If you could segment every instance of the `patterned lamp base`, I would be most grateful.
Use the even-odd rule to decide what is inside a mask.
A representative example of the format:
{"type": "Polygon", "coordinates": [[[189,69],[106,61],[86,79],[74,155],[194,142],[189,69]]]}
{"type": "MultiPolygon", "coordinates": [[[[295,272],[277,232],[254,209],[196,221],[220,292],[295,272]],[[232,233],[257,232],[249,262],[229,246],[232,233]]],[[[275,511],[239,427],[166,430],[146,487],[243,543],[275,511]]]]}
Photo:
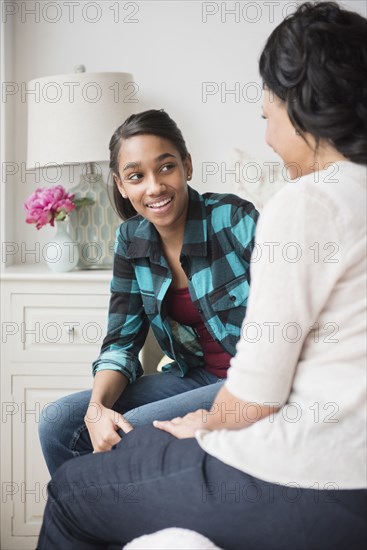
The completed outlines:
{"type": "Polygon", "coordinates": [[[79,250],[79,261],[77,267],[80,269],[110,269],[113,264],[113,257],[116,229],[121,224],[121,220],[114,211],[110,203],[105,185],[100,174],[89,173],[81,176],[79,184],[68,191],[75,194],[75,199],[84,203],[75,209],[70,215],[70,222],[73,232],[73,238],[78,242],[79,250]]]}

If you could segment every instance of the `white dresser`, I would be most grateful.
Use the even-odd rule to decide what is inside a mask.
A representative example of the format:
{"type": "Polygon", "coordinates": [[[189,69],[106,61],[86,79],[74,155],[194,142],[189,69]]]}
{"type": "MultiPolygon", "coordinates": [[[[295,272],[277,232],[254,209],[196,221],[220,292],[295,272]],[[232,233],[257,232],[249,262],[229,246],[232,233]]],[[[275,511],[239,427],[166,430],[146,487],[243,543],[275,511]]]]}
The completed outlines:
{"type": "MultiPolygon", "coordinates": [[[[21,265],[7,268],[1,275],[1,477],[2,486],[1,548],[5,550],[35,549],[47,496],[47,486],[49,475],[42,455],[38,437],[38,423],[43,414],[44,406],[69,393],[90,388],[92,384],[91,362],[98,356],[101,343],[106,331],[111,271],[78,271],[58,274],[50,272],[46,266],[21,265]]],[[[155,341],[150,335],[140,358],[144,365],[144,356],[148,356],[150,369],[145,366],[146,372],[153,372],[160,357],[155,341]]],[[[57,420],[57,406],[49,409],[47,421],[57,420]]]]}
{"type": "MultiPolygon", "coordinates": [[[[38,423],[43,414],[44,406],[71,392],[90,388],[92,384],[91,363],[97,356],[106,330],[111,271],[84,271],[56,274],[49,271],[46,266],[22,266],[7,269],[1,276],[1,401],[2,405],[1,424],[2,503],[1,548],[8,550],[35,549],[47,495],[46,487],[49,477],[41,451],[38,436],[38,423]]],[[[57,419],[57,406],[51,408],[53,416],[46,419],[52,421],[57,419]]]]}

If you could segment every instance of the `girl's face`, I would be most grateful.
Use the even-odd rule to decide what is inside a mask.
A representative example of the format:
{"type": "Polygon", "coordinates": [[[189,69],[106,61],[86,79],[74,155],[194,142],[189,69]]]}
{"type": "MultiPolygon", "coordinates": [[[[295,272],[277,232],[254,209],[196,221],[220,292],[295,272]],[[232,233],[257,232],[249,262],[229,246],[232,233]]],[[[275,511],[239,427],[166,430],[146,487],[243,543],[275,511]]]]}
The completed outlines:
{"type": "Polygon", "coordinates": [[[119,177],[115,174],[114,179],[123,198],[127,198],[138,213],[155,225],[158,232],[175,230],[183,227],[185,223],[188,204],[188,194],[187,179],[191,179],[192,169],[191,157],[189,155],[183,162],[179,153],[170,141],[154,135],[138,135],[122,141],[119,153],[119,177]]]}
{"type": "Polygon", "coordinates": [[[264,89],[263,113],[264,117],[267,121],[267,125],[265,138],[267,143],[282,159],[289,173],[290,179],[295,179],[317,170],[315,163],[315,148],[316,144],[314,139],[310,134],[306,134],[306,136],[309,146],[302,137],[296,133],[287,113],[286,104],[282,101],[271,91],[264,89]]]}

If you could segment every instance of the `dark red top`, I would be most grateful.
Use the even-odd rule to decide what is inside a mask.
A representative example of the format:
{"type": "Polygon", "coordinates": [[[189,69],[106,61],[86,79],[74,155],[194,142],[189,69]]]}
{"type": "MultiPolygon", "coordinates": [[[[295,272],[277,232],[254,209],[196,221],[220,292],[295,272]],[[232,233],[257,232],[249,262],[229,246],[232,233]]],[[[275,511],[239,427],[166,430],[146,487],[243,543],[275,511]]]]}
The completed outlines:
{"type": "Polygon", "coordinates": [[[204,355],[205,370],[219,377],[224,378],[227,376],[227,371],[231,357],[218,342],[214,340],[205,326],[201,316],[195,307],[191,299],[188,288],[175,289],[169,288],[167,296],[167,307],[169,316],[180,324],[184,324],[192,327],[197,333],[201,343],[204,355]]]}

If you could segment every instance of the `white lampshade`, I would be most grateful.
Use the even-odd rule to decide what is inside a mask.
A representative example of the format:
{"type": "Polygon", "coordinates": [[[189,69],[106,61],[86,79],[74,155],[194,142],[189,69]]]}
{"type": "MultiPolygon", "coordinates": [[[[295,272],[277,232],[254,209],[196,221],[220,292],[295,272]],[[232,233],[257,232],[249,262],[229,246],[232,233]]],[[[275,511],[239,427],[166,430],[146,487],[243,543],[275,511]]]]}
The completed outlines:
{"type": "Polygon", "coordinates": [[[107,161],[109,157],[109,141],[114,131],[131,114],[135,112],[138,101],[136,96],[137,88],[130,73],[87,73],[83,72],[39,78],[27,82],[28,124],[27,155],[27,169],[52,164],[63,165],[107,161]]]}

